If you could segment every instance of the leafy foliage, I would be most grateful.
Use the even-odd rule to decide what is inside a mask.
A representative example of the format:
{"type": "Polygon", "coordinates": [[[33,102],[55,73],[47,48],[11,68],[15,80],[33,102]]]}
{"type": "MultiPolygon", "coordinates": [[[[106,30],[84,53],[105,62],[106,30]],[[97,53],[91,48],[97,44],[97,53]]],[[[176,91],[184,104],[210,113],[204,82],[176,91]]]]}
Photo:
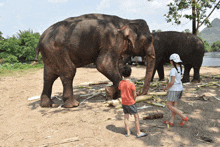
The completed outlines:
{"type": "Polygon", "coordinates": [[[207,41],[204,41],[204,44],[205,52],[212,52],[212,48],[211,47],[207,41]]]}
{"type": "Polygon", "coordinates": [[[216,1],[217,0],[174,0],[174,3],[171,2],[171,3],[167,5],[169,8],[168,14],[165,14],[166,20],[168,23],[171,22],[173,22],[177,24],[181,24],[181,22],[180,18],[183,18],[181,17],[191,20],[196,19],[198,25],[197,26],[196,30],[203,24],[208,25],[206,26],[211,26],[211,24],[209,21],[208,17],[211,15],[215,8],[219,9],[220,7],[220,0],[217,4],[216,1]],[[192,14],[182,14],[182,11],[190,9],[193,9],[191,8],[195,8],[195,12],[194,10],[192,14]],[[211,9],[213,7],[212,11],[211,12],[207,17],[206,13],[207,9],[211,9]]]}
{"type": "MultiPolygon", "coordinates": [[[[40,36],[40,34],[38,33],[33,33],[32,29],[27,31],[19,31],[19,33],[15,36],[8,38],[9,39],[0,40],[0,59],[3,59],[4,63],[13,63],[30,61],[34,59],[36,46],[37,46],[40,36]]],[[[39,58],[41,58],[40,56],[39,58]]]]}
{"type": "Polygon", "coordinates": [[[0,30],[0,40],[4,40],[4,37],[1,35],[3,34],[0,30]]]}
{"type": "Polygon", "coordinates": [[[216,41],[218,42],[214,42],[212,46],[211,45],[212,51],[220,51],[220,41],[216,41]]]}

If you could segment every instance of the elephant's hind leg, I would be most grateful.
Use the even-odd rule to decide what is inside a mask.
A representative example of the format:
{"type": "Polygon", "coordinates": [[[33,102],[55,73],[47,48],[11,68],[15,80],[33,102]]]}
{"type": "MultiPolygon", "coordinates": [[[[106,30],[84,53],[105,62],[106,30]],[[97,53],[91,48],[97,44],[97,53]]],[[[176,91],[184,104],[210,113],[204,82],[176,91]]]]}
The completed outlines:
{"type": "Polygon", "coordinates": [[[192,81],[190,82],[197,82],[195,83],[200,82],[200,73],[199,75],[200,67],[198,65],[197,67],[193,67],[194,71],[194,75],[192,81]]]}
{"type": "Polygon", "coordinates": [[[58,77],[58,75],[54,74],[45,64],[44,71],[44,82],[43,91],[41,95],[41,99],[40,104],[41,107],[52,107],[53,102],[52,102],[51,98],[52,86],[54,82],[58,77]]]}
{"type": "Polygon", "coordinates": [[[187,64],[185,65],[184,66],[184,72],[182,82],[185,83],[190,81],[190,74],[189,76],[190,72],[190,71],[192,67],[192,65],[187,64]]]}
{"type": "Polygon", "coordinates": [[[164,79],[164,69],[163,62],[161,62],[158,67],[157,70],[159,77],[159,81],[163,81],[164,79]]]}
{"type": "Polygon", "coordinates": [[[76,71],[76,68],[74,64],[68,65],[70,64],[66,65],[65,65],[63,69],[62,75],[60,77],[61,80],[63,85],[63,99],[64,103],[63,107],[68,108],[77,107],[79,104],[79,102],[78,102],[73,94],[73,79],[75,75],[76,71]]]}

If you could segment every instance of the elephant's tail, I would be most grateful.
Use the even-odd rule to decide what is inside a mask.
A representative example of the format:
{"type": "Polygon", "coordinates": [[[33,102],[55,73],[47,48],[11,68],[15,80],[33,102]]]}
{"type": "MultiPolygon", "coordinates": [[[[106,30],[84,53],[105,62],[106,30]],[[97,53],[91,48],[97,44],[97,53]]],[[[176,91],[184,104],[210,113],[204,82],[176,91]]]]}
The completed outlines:
{"type": "Polygon", "coordinates": [[[35,57],[34,61],[37,62],[38,62],[38,58],[39,52],[40,51],[39,44],[38,44],[36,48],[35,57]]]}

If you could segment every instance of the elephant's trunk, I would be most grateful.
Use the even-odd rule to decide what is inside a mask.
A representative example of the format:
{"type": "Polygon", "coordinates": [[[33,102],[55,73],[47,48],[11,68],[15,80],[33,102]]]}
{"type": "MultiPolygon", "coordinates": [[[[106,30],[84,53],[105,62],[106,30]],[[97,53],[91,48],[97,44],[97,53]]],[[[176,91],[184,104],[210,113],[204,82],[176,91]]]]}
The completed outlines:
{"type": "Polygon", "coordinates": [[[156,58],[155,56],[155,52],[153,44],[153,41],[152,41],[148,49],[147,50],[146,59],[147,63],[146,70],[146,74],[145,76],[143,89],[141,94],[139,95],[146,95],[149,89],[151,80],[153,73],[153,72],[155,65],[156,58]]]}

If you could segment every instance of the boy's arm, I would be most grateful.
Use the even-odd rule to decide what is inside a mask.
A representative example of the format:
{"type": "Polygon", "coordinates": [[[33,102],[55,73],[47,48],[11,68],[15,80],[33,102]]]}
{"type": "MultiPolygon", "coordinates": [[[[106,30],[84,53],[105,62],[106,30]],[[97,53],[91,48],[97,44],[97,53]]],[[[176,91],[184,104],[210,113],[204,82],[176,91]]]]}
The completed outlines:
{"type": "Polygon", "coordinates": [[[134,100],[136,100],[137,94],[136,95],[136,90],[134,91],[132,91],[134,100]]]}
{"type": "Polygon", "coordinates": [[[132,91],[134,100],[136,100],[136,96],[137,97],[135,84],[132,82],[131,81],[132,85],[132,88],[133,86],[132,91]]]}

